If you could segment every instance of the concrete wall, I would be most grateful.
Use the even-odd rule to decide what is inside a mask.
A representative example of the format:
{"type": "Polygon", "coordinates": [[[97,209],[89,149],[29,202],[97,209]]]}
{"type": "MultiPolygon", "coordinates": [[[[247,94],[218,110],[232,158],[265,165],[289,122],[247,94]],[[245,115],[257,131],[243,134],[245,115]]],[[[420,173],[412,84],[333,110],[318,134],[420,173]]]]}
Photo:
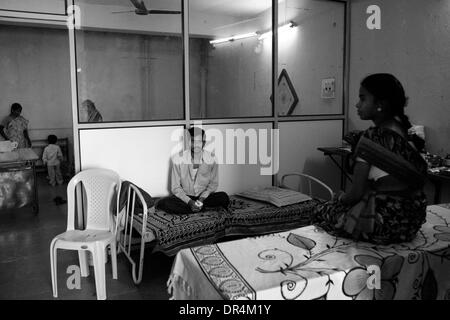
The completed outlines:
{"type": "MultiPolygon", "coordinates": [[[[352,17],[351,22],[350,102],[349,117],[349,129],[364,129],[373,124],[359,120],[354,107],[358,100],[359,83],[367,74],[382,72],[392,73],[401,81],[409,98],[408,106],[405,110],[412,123],[425,125],[426,147],[429,152],[443,156],[450,152],[450,95],[449,91],[450,77],[450,26],[449,22],[450,12],[450,1],[444,0],[398,0],[394,1],[382,0],[371,1],[363,0],[354,0],[351,4],[352,17]],[[366,9],[369,5],[378,5],[381,10],[381,30],[368,30],[366,23],[367,18],[366,9]]],[[[441,202],[450,202],[450,184],[444,183],[442,192],[441,202]]],[[[426,188],[429,201],[433,199],[434,188],[430,183],[426,188]]]]}
{"type": "Polygon", "coordinates": [[[450,2],[445,0],[399,0],[395,1],[381,0],[374,1],[354,0],[351,6],[352,13],[351,28],[350,99],[349,121],[350,129],[363,129],[372,124],[359,120],[354,107],[358,100],[359,82],[368,74],[380,72],[388,72],[397,76],[404,86],[409,100],[408,106],[405,110],[410,117],[412,123],[425,125],[427,140],[427,148],[430,152],[443,155],[450,151],[450,94],[448,89],[450,82],[450,26],[448,22],[450,14],[450,2]],[[368,30],[366,26],[366,8],[374,3],[381,8],[381,30],[368,30]]]}
{"type": "Polygon", "coordinates": [[[298,172],[311,175],[319,179],[328,185],[332,190],[337,191],[340,189],[340,170],[332,161],[329,157],[325,157],[321,151],[317,150],[318,147],[322,147],[337,146],[341,144],[341,136],[343,128],[343,120],[325,120],[323,121],[314,121],[286,122],[280,123],[280,165],[279,178],[288,173],[298,172]]]}

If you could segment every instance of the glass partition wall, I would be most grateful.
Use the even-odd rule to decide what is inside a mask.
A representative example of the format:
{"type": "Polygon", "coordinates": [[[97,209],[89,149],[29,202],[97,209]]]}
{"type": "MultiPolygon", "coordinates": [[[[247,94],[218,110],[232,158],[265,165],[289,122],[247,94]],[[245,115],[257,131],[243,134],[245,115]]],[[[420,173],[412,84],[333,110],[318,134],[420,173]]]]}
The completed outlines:
{"type": "MultiPolygon", "coordinates": [[[[345,42],[345,3],[329,1],[293,0],[279,1],[278,12],[278,49],[279,91],[278,116],[315,115],[333,115],[343,114],[343,90],[345,81],[344,76],[345,42]]],[[[270,37],[263,42],[271,41],[270,37]]]]}
{"type": "Polygon", "coordinates": [[[182,4],[180,0],[146,1],[141,8],[134,7],[130,1],[74,0],[75,5],[80,9],[81,27],[75,32],[78,105],[79,123],[94,122],[116,122],[170,120],[184,120],[183,84],[182,4]]]}
{"type": "Polygon", "coordinates": [[[104,122],[121,122],[200,119],[218,119],[313,115],[341,115],[343,111],[345,45],[346,1],[300,0],[148,0],[141,1],[117,0],[48,0],[37,2],[29,0],[5,1],[0,9],[22,16],[27,13],[45,17],[61,15],[75,18],[73,45],[75,59],[78,123],[93,122],[100,119],[104,122]],[[278,79],[276,86],[279,92],[277,113],[273,112],[273,79],[278,79]],[[93,105],[101,116],[92,116],[93,105]],[[185,114],[185,105],[189,106],[189,116],[185,114]],[[276,35],[277,44],[272,43],[276,35]]]}
{"type": "Polygon", "coordinates": [[[341,1],[297,0],[276,1],[272,0],[239,1],[233,0],[148,0],[143,2],[143,8],[135,7],[131,1],[74,0],[74,4],[79,7],[81,26],[75,33],[78,120],[80,124],[94,122],[116,122],[225,119],[274,117],[281,122],[285,116],[343,115],[345,44],[345,17],[346,3],[341,1]],[[278,100],[272,101],[275,78],[278,100]],[[278,40],[273,46],[273,29],[278,40]],[[189,40],[184,42],[183,31],[189,40]],[[274,57],[273,51],[274,46],[278,49],[274,57]]]}
{"type": "Polygon", "coordinates": [[[249,117],[272,117],[272,104],[270,98],[272,91],[272,45],[270,41],[265,45],[261,39],[263,35],[270,32],[272,28],[272,0],[251,1],[215,0],[208,1],[200,0],[190,0],[189,6],[190,78],[190,95],[191,117],[196,119],[249,117]]]}
{"type": "MultiPolygon", "coordinates": [[[[337,120],[345,127],[344,107],[345,71],[346,11],[349,4],[345,1],[299,0],[146,0],[142,1],[112,0],[72,0],[79,13],[77,29],[70,31],[73,54],[72,65],[72,82],[76,84],[72,96],[76,121],[74,133],[78,137],[80,130],[156,126],[188,126],[200,123],[204,125],[250,123],[272,123],[272,129],[278,129],[281,121],[337,120]]],[[[78,158],[77,171],[81,168],[78,158]]]]}

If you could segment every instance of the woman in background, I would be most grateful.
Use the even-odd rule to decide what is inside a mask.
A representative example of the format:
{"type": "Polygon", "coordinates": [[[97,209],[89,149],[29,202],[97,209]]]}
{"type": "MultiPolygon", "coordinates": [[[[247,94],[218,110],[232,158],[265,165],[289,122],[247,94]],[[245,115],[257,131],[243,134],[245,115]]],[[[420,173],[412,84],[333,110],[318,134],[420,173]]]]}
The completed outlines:
{"type": "Polygon", "coordinates": [[[0,134],[5,140],[9,140],[18,143],[18,148],[31,148],[31,141],[29,137],[28,130],[28,125],[29,121],[21,116],[22,106],[18,103],[12,103],[11,108],[10,115],[3,119],[0,125],[0,134]]]}
{"type": "Polygon", "coordinates": [[[83,122],[101,122],[103,121],[102,117],[100,113],[96,108],[94,103],[90,100],[88,99],[84,101],[83,100],[82,106],[84,113],[85,111],[86,117],[86,121],[83,122]]]}
{"type": "Polygon", "coordinates": [[[360,100],[356,106],[359,117],[363,120],[371,120],[375,125],[363,132],[352,149],[355,163],[353,173],[353,183],[349,192],[336,195],[334,199],[318,207],[312,218],[312,222],[332,234],[382,244],[410,241],[415,237],[425,220],[427,203],[423,188],[428,166],[418,151],[423,148],[424,142],[420,137],[407,135],[411,125],[404,111],[407,101],[403,87],[399,81],[391,74],[374,74],[365,78],[361,83],[359,94],[360,100]]]}

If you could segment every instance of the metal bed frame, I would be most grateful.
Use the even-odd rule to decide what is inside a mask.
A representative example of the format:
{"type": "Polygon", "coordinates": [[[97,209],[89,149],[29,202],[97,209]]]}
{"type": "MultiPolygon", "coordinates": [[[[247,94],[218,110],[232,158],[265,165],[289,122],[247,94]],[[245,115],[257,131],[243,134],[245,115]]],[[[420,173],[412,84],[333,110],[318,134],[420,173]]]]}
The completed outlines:
{"type": "Polygon", "coordinates": [[[127,200],[122,212],[119,213],[117,224],[118,226],[118,253],[123,252],[131,264],[132,266],[132,277],[135,284],[139,284],[142,280],[145,244],[150,242],[146,236],[148,214],[154,213],[155,207],[148,208],[144,199],[141,193],[136,186],[129,184],[127,192],[127,200]],[[143,223],[137,223],[135,218],[136,198],[137,198],[143,208],[142,213],[136,213],[143,218],[142,219],[143,223]],[[137,245],[139,246],[139,261],[137,262],[131,257],[131,252],[137,245]],[[140,233],[140,242],[132,241],[132,233],[134,227],[140,233]]]}

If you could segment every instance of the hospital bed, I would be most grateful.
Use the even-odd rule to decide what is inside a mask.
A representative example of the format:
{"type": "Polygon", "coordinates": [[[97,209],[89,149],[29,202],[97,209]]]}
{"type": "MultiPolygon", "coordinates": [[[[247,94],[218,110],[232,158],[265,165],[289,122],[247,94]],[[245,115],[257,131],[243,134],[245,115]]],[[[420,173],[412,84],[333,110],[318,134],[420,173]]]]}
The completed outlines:
{"type": "Polygon", "coordinates": [[[396,299],[414,300],[421,299],[450,299],[450,205],[432,205],[427,207],[427,218],[416,238],[410,242],[384,246],[350,240],[333,236],[314,226],[307,226],[284,232],[220,243],[203,245],[179,251],[176,256],[168,284],[168,289],[173,299],[277,300],[330,299],[354,300],[365,299],[385,300],[396,299]]]}

